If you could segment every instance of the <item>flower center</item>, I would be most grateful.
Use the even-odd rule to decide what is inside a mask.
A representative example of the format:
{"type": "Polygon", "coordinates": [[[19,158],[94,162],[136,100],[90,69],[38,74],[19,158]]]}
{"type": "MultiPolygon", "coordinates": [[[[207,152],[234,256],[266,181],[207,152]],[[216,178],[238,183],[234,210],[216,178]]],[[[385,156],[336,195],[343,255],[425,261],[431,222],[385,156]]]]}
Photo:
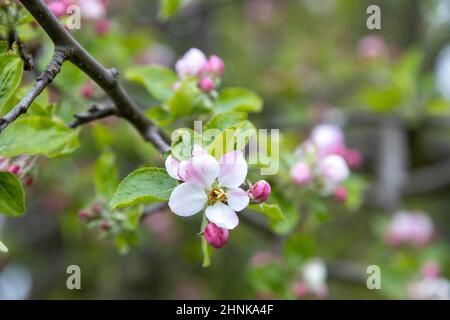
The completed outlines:
{"type": "Polygon", "coordinates": [[[208,198],[211,205],[219,201],[223,203],[227,203],[227,199],[225,191],[221,188],[215,188],[210,191],[209,196],[208,198]]]}

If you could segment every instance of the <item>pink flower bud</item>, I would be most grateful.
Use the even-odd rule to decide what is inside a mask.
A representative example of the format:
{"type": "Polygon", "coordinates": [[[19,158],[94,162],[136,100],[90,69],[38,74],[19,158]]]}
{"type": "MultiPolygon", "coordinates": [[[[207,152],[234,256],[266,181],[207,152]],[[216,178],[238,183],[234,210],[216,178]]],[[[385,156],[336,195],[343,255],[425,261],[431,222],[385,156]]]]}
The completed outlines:
{"type": "Polygon", "coordinates": [[[291,170],[291,177],[293,182],[298,185],[305,185],[311,182],[312,178],[312,176],[310,168],[306,163],[300,162],[296,164],[295,164],[291,170]]]}
{"type": "Polygon", "coordinates": [[[65,1],[53,1],[49,3],[47,5],[51,12],[57,17],[58,17],[62,16],[66,14],[67,4],[65,1]]]}
{"type": "Polygon", "coordinates": [[[8,172],[13,173],[11,174],[17,175],[19,174],[21,170],[20,166],[16,165],[12,165],[8,168],[8,172]]]}
{"type": "Polygon", "coordinates": [[[292,291],[295,297],[300,298],[306,297],[305,296],[308,294],[308,290],[309,292],[307,285],[303,282],[299,281],[295,281],[293,285],[292,291]]]}
{"type": "Polygon", "coordinates": [[[103,220],[102,222],[101,220],[99,227],[100,225],[100,229],[104,231],[108,231],[109,230],[111,226],[109,222],[107,220],[103,220]]]}
{"type": "Polygon", "coordinates": [[[357,45],[357,52],[360,57],[367,59],[380,58],[386,51],[386,45],[383,38],[378,36],[373,35],[369,35],[364,37],[360,39],[357,45]]]}
{"type": "Polygon", "coordinates": [[[347,199],[348,194],[346,188],[343,186],[338,186],[334,193],[334,198],[336,202],[341,203],[345,203],[347,199]]]}
{"type": "Polygon", "coordinates": [[[103,35],[107,33],[109,31],[110,25],[109,21],[102,19],[103,20],[96,21],[95,24],[95,31],[97,34],[98,35],[103,35]]]}
{"type": "Polygon", "coordinates": [[[218,249],[224,246],[227,242],[229,237],[229,233],[227,229],[221,228],[217,226],[213,223],[208,223],[204,231],[204,235],[207,242],[212,246],[217,249],[218,249]]]}
{"type": "Polygon", "coordinates": [[[93,97],[95,89],[91,84],[84,84],[80,89],[80,94],[81,94],[83,98],[87,99],[91,99],[93,97]]]}
{"type": "Polygon", "coordinates": [[[344,158],[351,169],[359,169],[362,163],[362,156],[360,152],[358,150],[354,149],[347,149],[344,154],[344,158]]]}
{"type": "Polygon", "coordinates": [[[100,215],[102,211],[102,210],[99,205],[95,204],[93,206],[92,204],[91,210],[94,216],[95,215],[100,215]]]}
{"type": "Polygon", "coordinates": [[[25,185],[28,186],[32,186],[34,184],[34,180],[33,177],[28,177],[25,181],[25,185]]]}
{"type": "Polygon", "coordinates": [[[199,76],[201,72],[204,68],[207,62],[206,57],[203,52],[196,48],[192,48],[186,52],[183,57],[178,60],[175,65],[175,68],[179,77],[183,79],[188,76],[199,76]]]}
{"type": "Polygon", "coordinates": [[[252,187],[250,191],[250,197],[255,201],[259,203],[261,203],[267,200],[270,195],[271,191],[271,187],[269,183],[267,181],[263,180],[259,180],[259,181],[255,183],[252,187]]]}
{"type": "Polygon", "coordinates": [[[216,55],[211,55],[209,58],[207,63],[204,68],[203,72],[206,73],[214,75],[219,77],[223,74],[225,66],[225,65],[222,59],[216,55]]]}
{"type": "Polygon", "coordinates": [[[438,278],[440,274],[440,268],[438,264],[434,261],[428,261],[423,267],[421,271],[422,275],[426,278],[438,278]]]}
{"type": "Polygon", "coordinates": [[[198,83],[198,86],[202,91],[207,93],[208,92],[212,91],[215,87],[215,85],[213,81],[208,77],[204,77],[200,79],[198,83]]]}
{"type": "Polygon", "coordinates": [[[89,213],[85,210],[80,210],[78,213],[78,217],[82,220],[87,220],[85,219],[89,218],[89,213]]]}

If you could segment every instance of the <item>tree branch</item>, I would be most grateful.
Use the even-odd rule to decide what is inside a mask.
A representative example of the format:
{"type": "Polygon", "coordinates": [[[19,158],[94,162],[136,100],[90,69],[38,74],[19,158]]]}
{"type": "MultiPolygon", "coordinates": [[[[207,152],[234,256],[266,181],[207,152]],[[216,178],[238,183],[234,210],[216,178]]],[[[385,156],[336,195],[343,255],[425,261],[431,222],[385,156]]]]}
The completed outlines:
{"type": "Polygon", "coordinates": [[[51,60],[46,69],[42,74],[38,76],[34,85],[30,92],[27,93],[23,98],[10,112],[0,119],[0,133],[10,124],[14,121],[21,115],[27,112],[33,102],[40,94],[52,81],[60,71],[62,65],[67,58],[67,55],[64,49],[57,47],[56,46],[54,54],[51,60]]]}
{"type": "Polygon", "coordinates": [[[149,119],[145,115],[127,93],[118,80],[119,73],[115,68],[107,69],[90,55],[75,39],[64,27],[56,17],[51,12],[42,0],[19,0],[22,4],[31,14],[48,35],[56,47],[65,48],[68,55],[67,59],[73,63],[103,89],[116,106],[119,116],[129,121],[139,132],[144,139],[150,142],[161,152],[165,152],[170,149],[168,137],[149,119]]]}
{"type": "Polygon", "coordinates": [[[69,124],[70,129],[71,128],[75,128],[81,125],[87,124],[87,123],[101,119],[113,115],[117,115],[118,113],[117,109],[113,106],[109,106],[101,108],[100,108],[96,105],[92,105],[87,111],[87,113],[79,114],[74,115],[75,119],[74,121],[69,124]]]}

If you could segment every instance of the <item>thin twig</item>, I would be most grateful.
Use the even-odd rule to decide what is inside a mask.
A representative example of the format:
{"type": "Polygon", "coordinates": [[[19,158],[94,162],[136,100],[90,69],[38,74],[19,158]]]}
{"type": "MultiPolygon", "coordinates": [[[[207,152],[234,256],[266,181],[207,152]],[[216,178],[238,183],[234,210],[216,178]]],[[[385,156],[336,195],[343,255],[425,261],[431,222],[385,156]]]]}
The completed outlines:
{"type": "Polygon", "coordinates": [[[23,61],[24,63],[24,70],[29,71],[33,69],[34,67],[33,59],[31,55],[27,53],[26,52],[23,44],[16,31],[14,30],[13,29],[14,40],[15,44],[16,44],[19,55],[23,61]]]}
{"type": "Polygon", "coordinates": [[[92,105],[87,111],[87,113],[79,114],[74,115],[75,119],[74,121],[69,124],[70,129],[71,128],[75,128],[81,125],[82,125],[101,119],[108,117],[112,115],[116,115],[118,114],[117,109],[113,106],[109,106],[101,108],[100,108],[96,105],[92,105]]]}
{"type": "Polygon", "coordinates": [[[62,65],[67,58],[67,55],[64,49],[56,47],[54,54],[50,62],[45,70],[42,74],[38,76],[35,83],[33,87],[13,109],[7,114],[2,118],[0,118],[0,134],[10,124],[14,121],[21,115],[27,112],[33,102],[40,94],[52,81],[60,71],[62,65]]]}

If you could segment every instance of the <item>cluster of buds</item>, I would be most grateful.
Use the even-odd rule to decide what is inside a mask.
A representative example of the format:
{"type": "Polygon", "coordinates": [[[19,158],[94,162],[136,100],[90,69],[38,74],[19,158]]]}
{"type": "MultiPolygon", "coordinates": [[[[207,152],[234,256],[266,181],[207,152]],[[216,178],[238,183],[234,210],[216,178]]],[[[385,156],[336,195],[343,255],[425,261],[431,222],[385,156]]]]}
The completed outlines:
{"type": "Polygon", "coordinates": [[[78,214],[79,219],[87,223],[89,227],[97,228],[102,231],[106,233],[112,229],[114,222],[108,217],[103,205],[95,201],[90,207],[80,210],[78,214]]]}
{"type": "Polygon", "coordinates": [[[417,247],[423,246],[429,243],[432,239],[434,235],[434,226],[432,221],[427,214],[419,212],[414,212],[400,211],[395,213],[388,226],[385,238],[387,244],[394,247],[405,244],[417,247]]]}
{"type": "Polygon", "coordinates": [[[293,183],[297,185],[304,186],[313,184],[319,187],[322,194],[327,195],[334,195],[336,202],[345,202],[347,198],[347,192],[342,183],[346,180],[350,173],[350,169],[355,169],[359,168],[362,162],[362,156],[358,150],[346,147],[344,136],[341,130],[336,126],[328,124],[321,124],[313,129],[308,139],[296,149],[296,153],[297,161],[291,169],[291,178],[293,183]]]}
{"type": "Polygon", "coordinates": [[[36,157],[33,157],[24,155],[12,158],[6,158],[0,157],[0,172],[9,172],[17,176],[25,185],[30,186],[33,184],[34,180],[33,178],[34,174],[33,169],[36,157]]]}
{"type": "MultiPolygon", "coordinates": [[[[177,73],[180,79],[182,80],[189,77],[193,77],[198,79],[197,85],[203,92],[208,93],[214,90],[220,82],[220,78],[224,71],[225,66],[223,60],[216,55],[211,55],[208,59],[202,51],[196,48],[191,48],[176,62],[175,67],[177,73]]],[[[175,90],[179,85],[178,81],[174,86],[175,90]]]]}
{"type": "Polygon", "coordinates": [[[420,280],[410,283],[407,289],[408,294],[409,298],[417,300],[450,300],[450,281],[440,276],[440,268],[438,264],[434,261],[429,261],[423,266],[422,271],[422,277],[420,280]]]}
{"type": "Polygon", "coordinates": [[[328,294],[328,287],[326,283],[327,274],[327,270],[325,264],[321,259],[317,258],[313,258],[304,264],[301,269],[301,280],[295,281],[293,284],[292,289],[294,296],[300,299],[309,296],[314,296],[318,298],[325,298],[328,294]]]}
{"type": "Polygon", "coordinates": [[[106,19],[107,10],[108,6],[107,0],[45,0],[45,2],[52,13],[57,17],[64,17],[68,15],[73,13],[74,11],[70,10],[71,6],[76,6],[80,9],[81,19],[86,21],[90,21],[94,23],[94,29],[98,35],[106,34],[109,30],[109,23],[106,19]]]}

